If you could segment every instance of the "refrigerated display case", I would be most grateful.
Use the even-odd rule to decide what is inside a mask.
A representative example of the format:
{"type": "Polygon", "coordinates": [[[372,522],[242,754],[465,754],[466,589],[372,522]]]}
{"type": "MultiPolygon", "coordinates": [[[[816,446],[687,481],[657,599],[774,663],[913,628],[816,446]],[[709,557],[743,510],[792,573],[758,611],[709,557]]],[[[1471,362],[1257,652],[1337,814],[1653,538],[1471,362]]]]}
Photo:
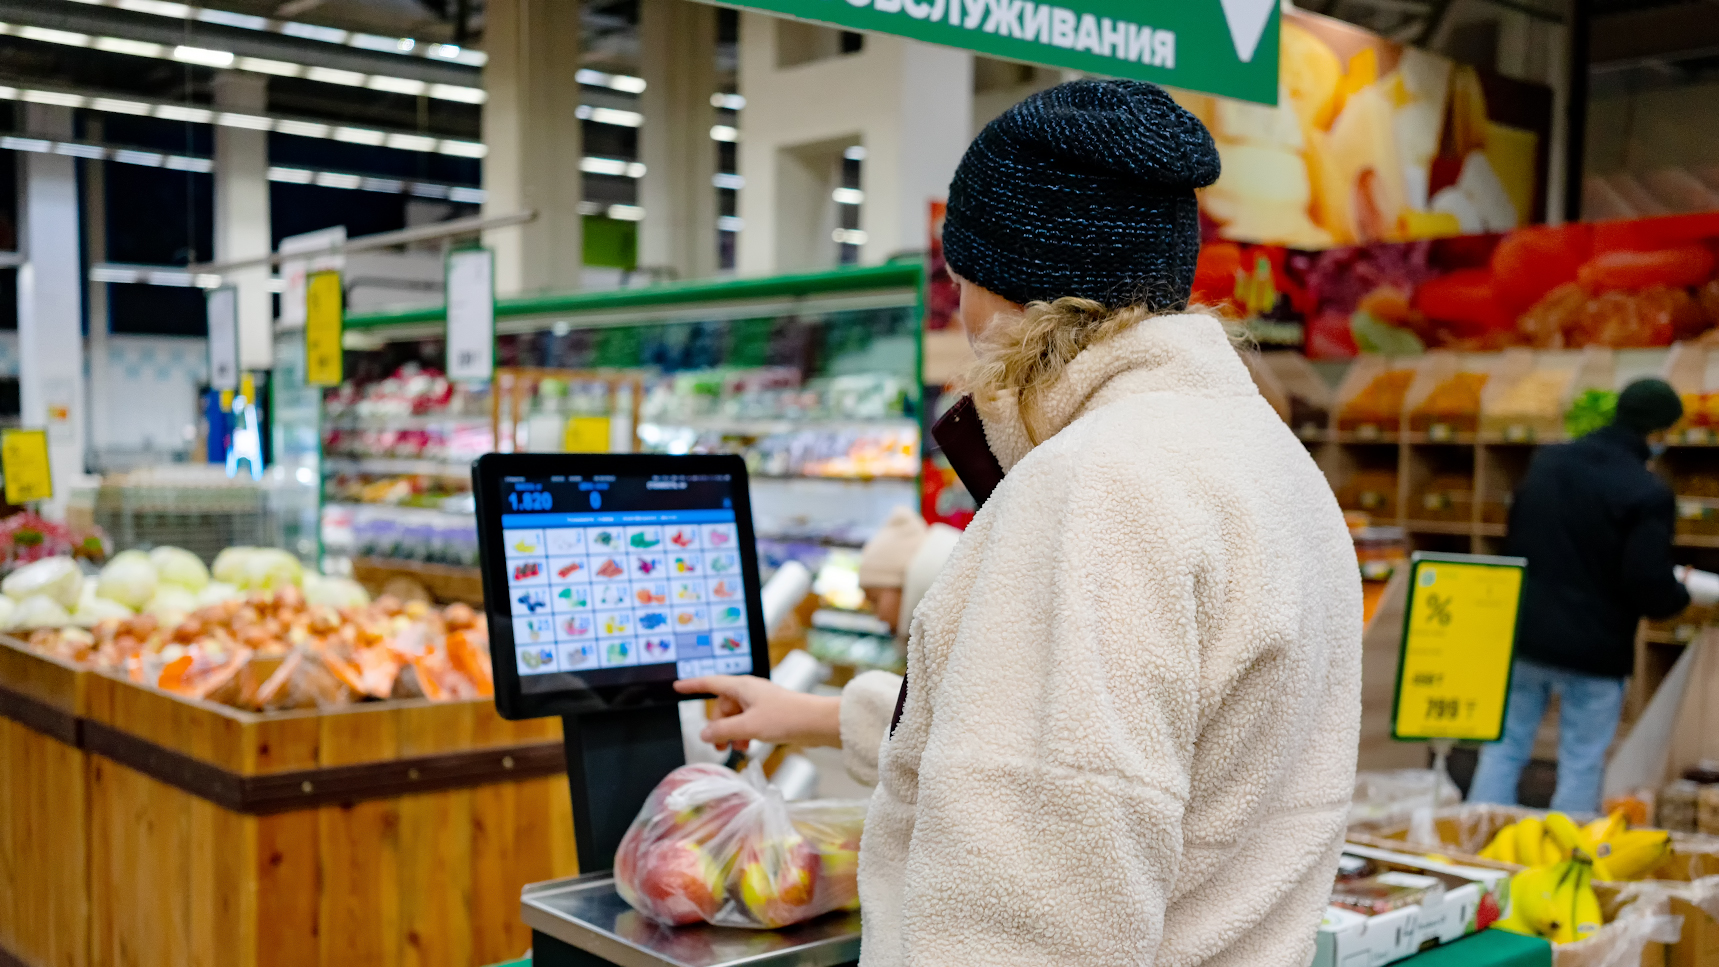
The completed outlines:
{"type": "Polygon", "coordinates": [[[469,462],[485,450],[635,449],[662,453],[735,452],[747,458],[759,540],[769,560],[815,558],[822,549],[861,545],[895,506],[919,504],[922,264],[914,260],[878,266],[771,278],[692,282],[642,288],[497,300],[497,386],[448,382],[442,374],[445,321],[440,307],[352,316],[345,321],[348,383],[323,395],[320,420],[324,458],[319,468],[324,566],[338,573],[356,562],[372,576],[380,560],[404,560],[403,573],[460,566],[454,531],[470,527],[469,462]]]}

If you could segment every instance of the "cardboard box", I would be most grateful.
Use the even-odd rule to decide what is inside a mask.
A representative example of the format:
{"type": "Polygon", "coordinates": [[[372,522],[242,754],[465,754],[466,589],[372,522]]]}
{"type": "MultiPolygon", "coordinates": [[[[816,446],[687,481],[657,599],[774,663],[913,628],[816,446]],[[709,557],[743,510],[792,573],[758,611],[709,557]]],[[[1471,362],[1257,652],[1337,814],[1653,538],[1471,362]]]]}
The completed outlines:
{"type": "Polygon", "coordinates": [[[1410,906],[1384,914],[1370,917],[1340,907],[1328,907],[1316,936],[1316,952],[1311,967],[1379,967],[1410,956],[1418,951],[1418,906],[1410,906]]]}
{"type": "Polygon", "coordinates": [[[1329,907],[1317,933],[1315,958],[1311,967],[1381,967],[1436,945],[1453,941],[1479,929],[1478,914],[1484,898],[1491,896],[1495,917],[1503,910],[1508,891],[1509,874],[1503,871],[1435,861],[1424,857],[1364,845],[1346,844],[1345,853],[1408,872],[1426,874],[1443,882],[1443,887],[1429,894],[1423,901],[1371,917],[1337,906],[1329,907]]]}

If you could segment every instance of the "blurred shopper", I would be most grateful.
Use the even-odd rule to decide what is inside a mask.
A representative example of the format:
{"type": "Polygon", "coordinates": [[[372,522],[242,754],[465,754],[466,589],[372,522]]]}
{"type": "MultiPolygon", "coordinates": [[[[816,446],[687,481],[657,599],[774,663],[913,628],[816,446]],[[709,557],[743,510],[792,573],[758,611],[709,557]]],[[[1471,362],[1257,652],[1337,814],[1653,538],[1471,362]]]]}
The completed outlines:
{"type": "Polygon", "coordinates": [[[912,614],[957,544],[961,532],[943,523],[926,524],[917,512],[902,506],[894,509],[882,528],[863,546],[858,569],[858,580],[875,614],[892,628],[900,644],[904,647],[912,614]]]}
{"type": "Polygon", "coordinates": [[[1515,804],[1521,770],[1527,764],[1550,697],[1557,694],[1560,704],[1557,786],[1550,807],[1560,812],[1598,812],[1604,759],[1618,725],[1627,677],[1633,671],[1635,633],[1639,619],[1672,616],[1687,607],[1691,597],[1674,573],[1671,556],[1675,503],[1671,489],[1645,466],[1652,452],[1649,438],[1675,424],[1682,414],[1681,400],[1671,386],[1655,378],[1633,381],[1619,396],[1614,423],[1577,440],[1537,450],[1511,505],[1506,553],[1528,559],[1514,666],[1502,739],[1483,748],[1469,794],[1470,801],[1515,804]]]}
{"type": "Polygon", "coordinates": [[[864,967],[934,965],[1307,964],[1327,902],[1352,790],[1358,732],[1361,595],[1353,548],[1330,488],[1302,445],[1260,396],[1216,316],[1186,310],[1200,237],[1195,190],[1217,179],[1219,160],[1208,131],[1159,88],[1138,82],[1082,80],[1029,97],[986,127],[967,152],[950,188],[943,246],[961,290],[960,318],[980,357],[968,378],[988,445],[1006,472],[909,620],[908,680],[876,672],[858,676],[838,699],[790,695],[759,678],[704,678],[678,685],[722,696],[706,739],[730,743],[754,738],[841,745],[851,774],[876,781],[860,853],[864,967]]]}

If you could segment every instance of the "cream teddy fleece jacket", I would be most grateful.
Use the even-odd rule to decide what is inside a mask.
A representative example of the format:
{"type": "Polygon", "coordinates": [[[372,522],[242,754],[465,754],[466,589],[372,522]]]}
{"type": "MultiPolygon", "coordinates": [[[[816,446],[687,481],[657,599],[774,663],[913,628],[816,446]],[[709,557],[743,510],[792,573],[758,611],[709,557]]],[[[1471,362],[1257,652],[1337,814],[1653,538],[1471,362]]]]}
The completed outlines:
{"type": "Polygon", "coordinates": [[[1008,474],[969,528],[911,620],[906,708],[893,737],[885,736],[900,679],[877,672],[859,677],[844,691],[841,716],[845,757],[856,778],[876,781],[861,848],[862,967],[1242,965],[1301,967],[1311,960],[1315,930],[1328,900],[1352,787],[1358,732],[1362,607],[1355,554],[1331,490],[1303,447],[1258,393],[1217,320],[1196,314],[1153,318],[1077,356],[1042,403],[1053,437],[1032,447],[1011,399],[980,404],[988,440],[1008,474]]]}

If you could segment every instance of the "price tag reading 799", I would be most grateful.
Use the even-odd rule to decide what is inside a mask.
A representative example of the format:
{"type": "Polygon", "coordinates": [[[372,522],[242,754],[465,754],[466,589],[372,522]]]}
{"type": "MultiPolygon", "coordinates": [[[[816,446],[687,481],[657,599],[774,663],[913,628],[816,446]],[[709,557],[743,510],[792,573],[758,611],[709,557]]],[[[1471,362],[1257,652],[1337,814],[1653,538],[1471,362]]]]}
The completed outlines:
{"type": "Polygon", "coordinates": [[[1525,559],[1471,555],[1416,553],[1412,560],[1393,716],[1393,737],[1400,740],[1433,739],[1495,741],[1501,734],[1508,694],[1519,607],[1526,564],[1525,559]]]}

